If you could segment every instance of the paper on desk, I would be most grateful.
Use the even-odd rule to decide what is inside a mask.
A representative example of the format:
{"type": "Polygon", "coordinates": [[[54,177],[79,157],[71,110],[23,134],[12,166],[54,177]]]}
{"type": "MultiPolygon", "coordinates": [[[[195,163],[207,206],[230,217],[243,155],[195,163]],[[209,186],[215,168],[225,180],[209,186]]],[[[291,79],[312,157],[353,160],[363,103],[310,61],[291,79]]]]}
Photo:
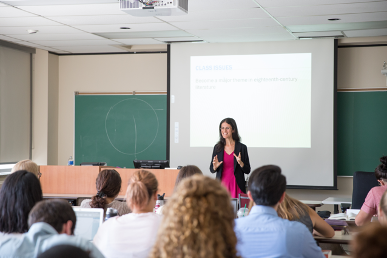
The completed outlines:
{"type": "Polygon", "coordinates": [[[360,209],[347,209],[346,212],[347,220],[355,220],[355,218],[358,214],[360,211],[360,209]]]}

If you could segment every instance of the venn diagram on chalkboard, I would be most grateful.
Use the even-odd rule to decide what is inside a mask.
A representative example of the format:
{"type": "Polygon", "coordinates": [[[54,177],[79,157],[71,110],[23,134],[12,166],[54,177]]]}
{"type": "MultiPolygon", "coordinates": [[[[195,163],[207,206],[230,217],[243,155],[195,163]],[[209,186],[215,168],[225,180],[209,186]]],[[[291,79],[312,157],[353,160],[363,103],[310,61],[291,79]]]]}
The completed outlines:
{"type": "Polygon", "coordinates": [[[128,155],[134,155],[139,154],[147,150],[153,143],[158,135],[159,127],[159,118],[154,108],[147,102],[143,100],[135,98],[129,98],[120,101],[110,107],[105,119],[105,130],[110,143],[118,152],[128,155]]]}

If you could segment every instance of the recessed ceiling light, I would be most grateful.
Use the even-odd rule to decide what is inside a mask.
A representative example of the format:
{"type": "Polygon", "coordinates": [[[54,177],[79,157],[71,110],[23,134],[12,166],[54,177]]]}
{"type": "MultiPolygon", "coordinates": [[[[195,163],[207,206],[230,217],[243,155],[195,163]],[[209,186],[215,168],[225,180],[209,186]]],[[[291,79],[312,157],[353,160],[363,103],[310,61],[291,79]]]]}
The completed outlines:
{"type": "Polygon", "coordinates": [[[38,30],[29,29],[26,31],[30,34],[34,34],[38,32],[38,30]]]}
{"type": "Polygon", "coordinates": [[[327,20],[331,21],[337,21],[341,19],[338,18],[331,18],[327,20]]]}
{"type": "Polygon", "coordinates": [[[131,29],[128,27],[120,27],[120,29],[131,29]]]}

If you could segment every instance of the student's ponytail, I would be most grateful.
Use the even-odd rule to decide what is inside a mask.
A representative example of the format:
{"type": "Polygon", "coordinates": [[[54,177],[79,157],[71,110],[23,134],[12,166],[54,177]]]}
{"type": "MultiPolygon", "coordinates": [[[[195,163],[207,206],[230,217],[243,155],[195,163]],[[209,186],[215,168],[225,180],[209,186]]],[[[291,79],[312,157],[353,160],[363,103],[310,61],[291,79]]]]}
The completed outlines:
{"type": "Polygon", "coordinates": [[[149,202],[151,198],[157,191],[158,187],[158,183],[156,177],[151,172],[144,170],[139,170],[134,173],[129,180],[128,184],[127,193],[127,204],[132,210],[134,206],[139,209],[143,209],[149,202]]]}

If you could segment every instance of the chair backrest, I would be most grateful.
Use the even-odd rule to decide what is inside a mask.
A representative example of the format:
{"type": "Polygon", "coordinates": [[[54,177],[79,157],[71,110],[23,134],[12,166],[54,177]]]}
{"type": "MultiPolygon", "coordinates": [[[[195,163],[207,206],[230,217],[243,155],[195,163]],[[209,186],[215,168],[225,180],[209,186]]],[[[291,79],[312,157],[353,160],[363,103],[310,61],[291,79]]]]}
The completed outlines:
{"type": "Polygon", "coordinates": [[[374,173],[372,172],[366,172],[358,171],[354,173],[353,178],[353,183],[352,204],[352,209],[359,209],[361,208],[370,189],[376,186],[378,186],[378,183],[374,173]]]}
{"type": "Polygon", "coordinates": [[[249,205],[249,201],[250,201],[248,196],[247,194],[241,193],[241,195],[240,193],[238,197],[239,201],[239,208],[243,208],[246,204],[247,209],[249,205]]]}

